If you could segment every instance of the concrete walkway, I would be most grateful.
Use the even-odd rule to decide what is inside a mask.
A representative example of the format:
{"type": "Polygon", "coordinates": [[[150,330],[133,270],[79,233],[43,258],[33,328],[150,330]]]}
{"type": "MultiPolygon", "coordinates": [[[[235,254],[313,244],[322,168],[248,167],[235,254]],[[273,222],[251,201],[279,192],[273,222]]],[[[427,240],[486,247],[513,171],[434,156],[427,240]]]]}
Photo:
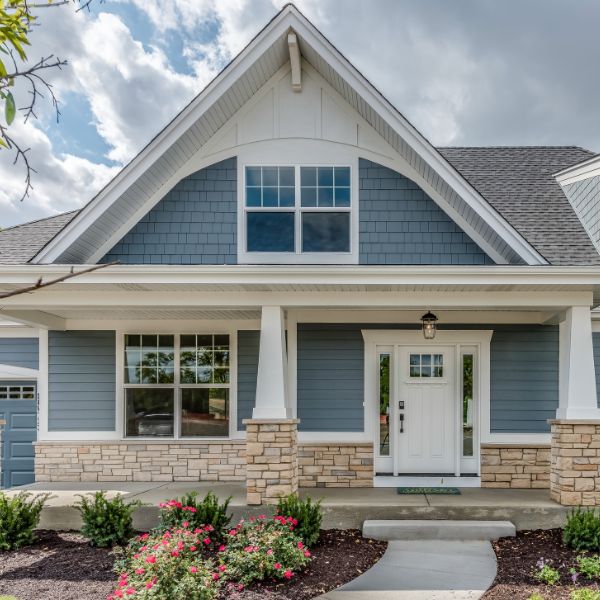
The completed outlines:
{"type": "Polygon", "coordinates": [[[353,581],[318,598],[322,600],[475,600],[481,597],[491,585],[496,575],[496,558],[490,543],[485,541],[391,541],[383,557],[375,566],[353,581]]]}

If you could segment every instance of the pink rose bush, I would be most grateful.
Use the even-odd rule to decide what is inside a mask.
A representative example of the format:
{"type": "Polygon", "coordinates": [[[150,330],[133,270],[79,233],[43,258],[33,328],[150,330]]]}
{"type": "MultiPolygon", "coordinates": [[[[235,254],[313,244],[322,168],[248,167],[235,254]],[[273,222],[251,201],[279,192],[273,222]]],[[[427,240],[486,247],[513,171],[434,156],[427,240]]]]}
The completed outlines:
{"type": "Polygon", "coordinates": [[[241,522],[226,535],[225,547],[217,554],[225,573],[225,579],[244,585],[256,580],[261,580],[272,577],[277,579],[288,580],[292,579],[295,573],[304,568],[311,560],[311,554],[295,531],[298,522],[291,517],[278,516],[271,518],[261,518],[241,522]]]}
{"type": "Polygon", "coordinates": [[[171,600],[175,598],[201,600],[212,600],[217,597],[220,587],[221,571],[215,566],[215,562],[207,556],[207,546],[215,551],[215,545],[211,538],[212,526],[194,529],[184,528],[166,531],[162,533],[143,534],[133,539],[115,566],[119,576],[115,590],[108,596],[108,600],[115,600],[120,598],[164,600],[171,600]],[[204,543],[209,539],[209,544],[204,543]]]}

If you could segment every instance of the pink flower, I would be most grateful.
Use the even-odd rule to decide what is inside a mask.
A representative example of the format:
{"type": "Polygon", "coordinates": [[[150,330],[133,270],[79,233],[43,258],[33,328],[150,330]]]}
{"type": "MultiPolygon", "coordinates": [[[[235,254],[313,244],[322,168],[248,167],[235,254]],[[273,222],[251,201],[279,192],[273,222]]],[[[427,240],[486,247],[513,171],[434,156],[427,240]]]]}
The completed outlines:
{"type": "Polygon", "coordinates": [[[284,577],[289,580],[290,579],[291,579],[293,575],[292,571],[288,570],[287,569],[284,573],[284,577]]]}
{"type": "Polygon", "coordinates": [[[218,551],[221,552],[225,551],[226,547],[225,545],[220,545],[218,551]]]}
{"type": "Polygon", "coordinates": [[[203,539],[203,543],[207,546],[211,544],[211,539],[207,537],[208,538],[203,539]]]}
{"type": "Polygon", "coordinates": [[[156,558],[154,555],[150,555],[146,557],[145,561],[150,564],[152,564],[156,563],[156,558]]]}
{"type": "Polygon", "coordinates": [[[151,582],[146,583],[146,589],[151,589],[154,585],[154,584],[151,580],[151,582]]]}
{"type": "Polygon", "coordinates": [[[229,535],[231,536],[233,536],[237,535],[238,531],[235,529],[231,529],[233,530],[230,530],[229,535]]]}
{"type": "Polygon", "coordinates": [[[137,575],[141,575],[145,573],[145,569],[143,568],[139,568],[135,570],[135,572],[137,575]]]}
{"type": "Polygon", "coordinates": [[[306,557],[310,557],[311,555],[311,554],[307,549],[304,553],[305,558],[306,557]]]}
{"type": "Polygon", "coordinates": [[[270,548],[268,549],[266,554],[270,556],[273,555],[273,550],[270,548]]]}
{"type": "Polygon", "coordinates": [[[281,564],[279,563],[275,563],[274,565],[274,569],[277,570],[281,569],[281,564]]]}
{"type": "Polygon", "coordinates": [[[190,551],[194,552],[195,550],[196,552],[197,548],[195,545],[190,547],[190,551]]]}
{"type": "Polygon", "coordinates": [[[220,576],[218,573],[213,573],[212,577],[214,581],[215,581],[219,580],[220,576]]]}
{"type": "Polygon", "coordinates": [[[123,593],[122,590],[118,589],[120,590],[115,590],[114,595],[117,598],[121,598],[123,597],[123,593]]]}
{"type": "Polygon", "coordinates": [[[183,542],[181,541],[179,541],[177,545],[177,548],[180,550],[184,549],[185,546],[183,542]]]}
{"type": "Polygon", "coordinates": [[[173,550],[171,553],[172,558],[173,557],[177,557],[179,556],[179,552],[177,550],[173,550]]]}
{"type": "Polygon", "coordinates": [[[136,591],[135,588],[130,587],[130,588],[127,589],[126,592],[127,595],[131,595],[135,594],[136,591]]]}
{"type": "Polygon", "coordinates": [[[182,527],[187,528],[189,526],[189,522],[188,521],[184,521],[182,524],[182,527]]]}
{"type": "Polygon", "coordinates": [[[260,520],[264,520],[266,518],[265,515],[261,514],[260,516],[259,514],[257,518],[260,520]]]}
{"type": "Polygon", "coordinates": [[[299,541],[297,545],[298,549],[303,549],[303,545],[302,541],[299,541]]]}
{"type": "Polygon", "coordinates": [[[192,565],[189,569],[190,572],[193,573],[197,573],[198,570],[197,567],[193,566],[192,565]]]}
{"type": "Polygon", "coordinates": [[[218,567],[221,572],[225,572],[226,568],[226,565],[223,565],[223,564],[218,567]]]}

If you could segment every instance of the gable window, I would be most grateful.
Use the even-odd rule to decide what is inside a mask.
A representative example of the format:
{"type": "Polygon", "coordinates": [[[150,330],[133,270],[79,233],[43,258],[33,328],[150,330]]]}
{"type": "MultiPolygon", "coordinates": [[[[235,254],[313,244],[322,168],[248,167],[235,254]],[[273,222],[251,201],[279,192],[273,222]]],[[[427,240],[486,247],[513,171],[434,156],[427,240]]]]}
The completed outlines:
{"type": "Polygon", "coordinates": [[[297,255],[349,254],[351,250],[352,205],[351,184],[351,168],[346,166],[245,166],[245,193],[244,200],[246,252],[297,255]]]}
{"type": "Polygon", "coordinates": [[[225,437],[229,435],[230,387],[230,335],[198,334],[164,335],[149,334],[126,334],[124,342],[125,431],[126,437],[225,437]]]}

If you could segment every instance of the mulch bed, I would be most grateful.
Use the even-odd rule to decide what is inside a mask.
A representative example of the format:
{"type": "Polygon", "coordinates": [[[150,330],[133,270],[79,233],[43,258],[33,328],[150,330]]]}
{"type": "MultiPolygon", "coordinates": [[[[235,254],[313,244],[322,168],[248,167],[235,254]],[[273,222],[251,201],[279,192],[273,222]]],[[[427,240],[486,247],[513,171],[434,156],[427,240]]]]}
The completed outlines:
{"type": "Polygon", "coordinates": [[[576,557],[578,553],[561,544],[562,529],[551,530],[520,531],[515,538],[503,538],[493,543],[498,562],[498,572],[493,585],[483,597],[484,600],[527,600],[535,591],[546,600],[569,600],[571,591],[579,587],[589,587],[595,589],[600,589],[597,583],[586,580],[580,576],[575,587],[572,581],[569,571],[571,567],[576,567],[576,557]],[[536,571],[536,564],[541,557],[554,568],[558,568],[561,575],[560,585],[552,586],[542,585],[533,578],[532,573],[536,571]]]}
{"type": "MultiPolygon", "coordinates": [[[[46,531],[37,531],[38,539],[35,544],[17,551],[0,553],[0,595],[12,595],[21,600],[42,600],[59,598],[63,600],[103,600],[112,591],[116,578],[112,570],[113,556],[109,550],[92,548],[83,537],[75,533],[46,531]]],[[[222,597],[238,600],[309,600],[355,578],[378,561],[386,549],[387,543],[362,538],[359,530],[324,530],[318,544],[311,549],[314,559],[308,568],[286,583],[270,582],[255,585],[239,593],[228,593],[222,597]]]]}

